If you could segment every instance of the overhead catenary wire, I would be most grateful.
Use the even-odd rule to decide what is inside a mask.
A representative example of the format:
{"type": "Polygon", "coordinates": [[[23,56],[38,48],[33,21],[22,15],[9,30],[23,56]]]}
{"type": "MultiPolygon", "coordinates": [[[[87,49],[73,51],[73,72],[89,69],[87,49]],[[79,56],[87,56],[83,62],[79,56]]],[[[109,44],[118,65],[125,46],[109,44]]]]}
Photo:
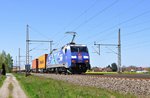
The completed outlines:
{"type": "MultiPolygon", "coordinates": [[[[150,30],[150,27],[146,27],[148,28],[144,28],[133,32],[122,34],[122,38],[127,37],[131,35],[132,35],[145,31],[150,30]]],[[[101,39],[102,40],[97,40],[97,42],[104,41],[109,39],[113,40],[111,39],[116,39],[116,37],[112,36],[114,37],[109,37],[101,39]]],[[[111,33],[112,32],[108,33],[111,34],[111,33]]],[[[115,32],[114,30],[113,32],[115,32]]],[[[125,41],[124,39],[123,41],[125,41]]]]}
{"type": "Polygon", "coordinates": [[[43,38],[47,38],[45,39],[50,40],[50,38],[45,35],[34,28],[29,25],[30,30],[32,30],[36,33],[43,37],[43,38]]]}
{"type": "MultiPolygon", "coordinates": [[[[127,44],[123,46],[123,50],[124,49],[128,50],[135,49],[133,50],[141,48],[146,48],[144,49],[148,48],[149,44],[150,46],[150,41],[148,40],[144,41],[140,41],[135,43],[127,44]],[[145,46],[147,47],[142,47],[144,46],[145,46]],[[140,45],[141,47],[139,47],[140,45]]],[[[150,48],[150,47],[149,46],[149,48],[150,48]]]]}
{"type": "Polygon", "coordinates": [[[93,4],[91,5],[84,11],[78,16],[75,18],[64,27],[64,29],[65,31],[67,27],[68,27],[78,20],[81,16],[85,15],[88,11],[96,5],[99,0],[95,0],[93,4]]]}
{"type": "MultiPolygon", "coordinates": [[[[126,11],[127,9],[128,11],[128,12],[139,6],[142,2],[143,4],[143,0],[141,0],[139,1],[130,7],[127,7],[126,11]]],[[[110,17],[113,19],[117,17],[119,17],[125,14],[125,11],[123,11],[119,12],[116,16],[115,14],[113,17],[110,17]]],[[[100,27],[100,26],[102,23],[104,24],[103,25],[107,23],[107,21],[108,21],[110,20],[103,19],[103,22],[99,23],[101,24],[99,24],[94,27],[91,28],[94,29],[100,27]]]]}
{"type": "Polygon", "coordinates": [[[150,27],[146,27],[148,28],[145,28],[132,32],[124,34],[123,33],[123,37],[128,36],[142,32],[148,30],[150,30],[150,27]]]}
{"type": "Polygon", "coordinates": [[[112,52],[113,53],[118,55],[118,53],[113,50],[110,48],[109,49],[106,45],[105,49],[106,48],[112,52]]]}
{"type": "MultiPolygon", "coordinates": [[[[42,33],[41,33],[38,31],[34,29],[30,26],[28,24],[28,28],[30,28],[30,29],[35,31],[37,33],[42,36],[46,39],[48,40],[35,40],[33,41],[33,40],[29,40],[31,43],[31,41],[34,42],[36,41],[37,42],[43,42],[41,43],[46,42],[54,42],[47,37],[47,36],[42,33]]],[[[31,44],[30,42],[29,44],[31,44]]]]}
{"type": "MultiPolygon", "coordinates": [[[[148,28],[144,28],[133,32],[127,33],[124,34],[123,32],[122,37],[123,38],[125,37],[128,36],[139,33],[145,31],[149,30],[150,28],[150,27],[146,27],[148,28]]],[[[127,28],[131,28],[142,25],[146,23],[150,22],[150,20],[149,20],[142,22],[130,25],[124,26],[122,26],[123,29],[127,28]]],[[[108,35],[106,39],[106,37],[102,37],[102,39],[98,40],[97,41],[97,42],[104,41],[109,39],[113,40],[111,39],[116,39],[116,37],[111,37],[109,36],[108,38],[108,35]]],[[[113,35],[110,33],[117,31],[115,30],[112,31],[106,34],[111,35],[113,35]]]]}
{"type": "MultiPolygon", "coordinates": [[[[143,2],[143,0],[138,1],[137,3],[133,3],[135,4],[129,7],[127,7],[127,10],[130,10],[128,12],[136,8],[142,4],[143,2]]],[[[120,16],[124,14],[126,12],[123,11],[119,13],[113,17],[112,18],[112,19],[120,16]]],[[[103,22],[100,22],[104,24],[107,23],[105,19],[103,22]]],[[[112,33],[110,31],[110,33],[108,32],[106,28],[106,30],[109,34],[108,34],[106,35],[111,35],[110,34],[111,33],[111,34],[114,34],[112,33]]],[[[107,34],[104,32],[106,31],[103,31],[99,33],[104,34],[104,33],[107,34]]],[[[121,25],[122,24],[118,24],[117,26],[116,24],[116,27],[121,25]]],[[[92,37],[93,36],[88,36],[88,39],[92,37]]],[[[97,35],[97,34],[100,35],[97,33],[92,35],[97,35]]],[[[115,28],[113,27],[114,28],[109,28],[111,29],[115,28]]],[[[108,19],[107,21],[109,21],[108,19]]],[[[119,26],[119,28],[120,28],[120,27],[119,26]]],[[[117,27],[117,29],[118,29],[118,28],[117,27]]],[[[97,37],[98,37],[99,36],[97,36],[97,37]]],[[[87,39],[87,38],[86,37],[86,39],[87,39]]]]}
{"type": "MultiPolygon", "coordinates": [[[[64,31],[65,33],[66,31],[65,32],[66,29],[67,28],[73,24],[75,23],[73,22],[75,22],[81,17],[86,14],[89,10],[95,6],[99,0],[95,0],[89,7],[76,17],[71,21],[64,27],[63,26],[63,30],[59,32],[54,33],[52,38],[54,38],[59,34],[64,31]]],[[[68,31],[68,30],[67,29],[67,31],[68,31]]]]}
{"type": "Polygon", "coordinates": [[[39,46],[43,45],[43,43],[39,43],[37,46],[29,50],[29,51],[34,50],[39,48],[39,46]]]}
{"type": "Polygon", "coordinates": [[[84,25],[93,19],[97,16],[99,15],[110,8],[118,2],[120,0],[115,0],[114,2],[104,8],[94,15],[89,18],[85,21],[81,23],[75,28],[71,31],[76,31],[78,29],[82,26],[84,25]]]}
{"type": "Polygon", "coordinates": [[[67,35],[65,34],[60,40],[56,41],[55,46],[59,47],[59,46],[62,42],[63,41],[66,39],[67,35]]]}
{"type": "Polygon", "coordinates": [[[146,14],[150,13],[150,10],[149,10],[147,11],[146,11],[136,16],[130,18],[119,23],[110,27],[106,29],[101,32],[99,32],[93,35],[94,36],[90,36],[86,39],[91,39],[97,37],[98,37],[99,34],[105,33],[105,32],[110,30],[121,24],[125,24],[126,23],[134,20],[146,14]]]}
{"type": "Polygon", "coordinates": [[[143,21],[138,23],[126,25],[120,26],[124,28],[129,28],[136,27],[141,25],[146,24],[150,22],[150,20],[145,20],[147,21],[143,21]]]}

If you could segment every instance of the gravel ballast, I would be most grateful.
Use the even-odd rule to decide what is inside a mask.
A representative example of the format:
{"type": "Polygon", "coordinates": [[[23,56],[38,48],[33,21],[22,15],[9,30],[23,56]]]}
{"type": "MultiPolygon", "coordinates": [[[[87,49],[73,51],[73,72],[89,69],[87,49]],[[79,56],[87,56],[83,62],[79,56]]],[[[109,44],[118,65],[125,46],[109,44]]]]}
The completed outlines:
{"type": "Polygon", "coordinates": [[[60,80],[66,81],[72,83],[84,86],[91,86],[99,88],[104,88],[110,90],[116,91],[121,93],[128,94],[128,93],[133,94],[137,96],[144,96],[148,98],[148,95],[150,98],[150,80],[138,79],[133,79],[117,78],[104,77],[94,76],[78,75],[63,75],[47,74],[35,74],[33,75],[43,76],[49,78],[60,80]]]}

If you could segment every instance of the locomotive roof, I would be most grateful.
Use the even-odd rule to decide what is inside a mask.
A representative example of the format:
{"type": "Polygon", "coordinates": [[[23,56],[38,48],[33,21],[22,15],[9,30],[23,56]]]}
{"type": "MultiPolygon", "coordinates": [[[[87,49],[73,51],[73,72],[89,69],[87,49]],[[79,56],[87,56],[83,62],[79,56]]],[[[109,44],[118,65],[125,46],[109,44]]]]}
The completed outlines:
{"type": "Polygon", "coordinates": [[[68,46],[85,46],[87,45],[81,44],[71,44],[68,46]]]}
{"type": "Polygon", "coordinates": [[[86,47],[86,45],[82,44],[67,44],[62,47],[63,48],[69,46],[79,46],[86,47]]]}

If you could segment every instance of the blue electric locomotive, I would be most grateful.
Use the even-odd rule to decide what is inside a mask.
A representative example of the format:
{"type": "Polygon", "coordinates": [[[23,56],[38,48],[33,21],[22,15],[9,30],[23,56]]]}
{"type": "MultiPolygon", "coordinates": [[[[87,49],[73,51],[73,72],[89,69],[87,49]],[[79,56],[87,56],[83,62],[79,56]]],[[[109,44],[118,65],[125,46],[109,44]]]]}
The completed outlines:
{"type": "Polygon", "coordinates": [[[90,59],[87,46],[85,45],[77,44],[73,43],[69,43],[71,44],[68,44],[62,47],[60,51],[56,50],[49,54],[47,58],[46,68],[48,72],[52,72],[63,73],[61,72],[68,73],[73,73],[71,74],[78,73],[85,73],[89,68],[90,70],[90,59]]]}

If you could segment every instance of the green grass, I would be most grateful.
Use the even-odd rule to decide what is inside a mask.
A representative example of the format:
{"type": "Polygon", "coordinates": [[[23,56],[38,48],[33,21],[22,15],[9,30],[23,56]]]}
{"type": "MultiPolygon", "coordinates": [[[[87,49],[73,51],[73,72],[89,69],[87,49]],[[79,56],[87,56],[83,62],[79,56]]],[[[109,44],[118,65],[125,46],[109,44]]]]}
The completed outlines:
{"type": "Polygon", "coordinates": [[[86,72],[86,74],[102,74],[100,75],[107,74],[119,74],[116,72],[86,72]]]}
{"type": "Polygon", "coordinates": [[[6,76],[0,75],[0,87],[1,87],[3,83],[6,78],[6,76]]]}
{"type": "Polygon", "coordinates": [[[116,92],[110,91],[103,89],[96,88],[92,87],[88,87],[76,85],[69,83],[61,81],[50,79],[42,77],[32,76],[25,77],[25,75],[23,74],[14,74],[24,90],[29,97],[30,98],[135,98],[135,96],[129,95],[124,95],[116,92]]]}

